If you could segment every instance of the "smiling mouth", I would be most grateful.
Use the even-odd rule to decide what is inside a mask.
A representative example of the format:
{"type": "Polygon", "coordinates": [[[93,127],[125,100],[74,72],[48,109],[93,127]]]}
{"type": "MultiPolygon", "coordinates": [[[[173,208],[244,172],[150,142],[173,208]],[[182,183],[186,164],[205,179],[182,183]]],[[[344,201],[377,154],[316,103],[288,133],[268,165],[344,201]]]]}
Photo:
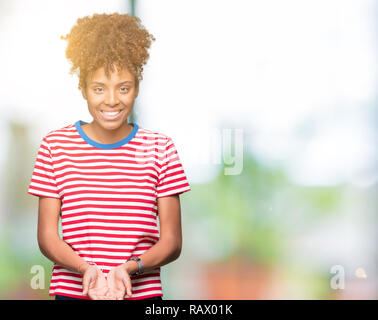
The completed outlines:
{"type": "Polygon", "coordinates": [[[106,120],[113,120],[117,119],[120,114],[123,111],[121,110],[109,112],[103,111],[101,109],[100,113],[101,111],[102,117],[106,120]]]}
{"type": "Polygon", "coordinates": [[[102,110],[100,111],[106,115],[114,115],[120,112],[120,110],[116,111],[106,111],[102,110]]]}

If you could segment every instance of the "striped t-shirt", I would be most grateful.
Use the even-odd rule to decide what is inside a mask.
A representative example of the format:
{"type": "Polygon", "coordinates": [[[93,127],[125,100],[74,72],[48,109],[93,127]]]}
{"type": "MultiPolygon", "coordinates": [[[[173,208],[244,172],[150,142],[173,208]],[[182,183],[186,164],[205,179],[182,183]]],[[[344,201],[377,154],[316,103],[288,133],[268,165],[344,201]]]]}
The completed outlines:
{"type": "MultiPolygon", "coordinates": [[[[157,198],[178,194],[191,190],[174,144],[171,138],[166,135],[145,129],[134,123],[130,123],[133,127],[132,132],[123,140],[110,144],[101,144],[88,137],[81,126],[87,123],[80,120],[75,123],[50,132],[42,139],[28,191],[32,195],[61,199],[61,226],[63,240],[70,245],[75,252],[85,260],[95,262],[106,276],[111,269],[123,263],[132,256],[138,256],[144,253],[159,240],[159,236],[157,198]]],[[[82,275],[54,263],[49,291],[50,295],[62,295],[80,298],[87,298],[82,296],[82,275]]],[[[160,274],[160,267],[140,275],[132,276],[132,297],[125,300],[140,299],[163,295],[160,274]]]]}

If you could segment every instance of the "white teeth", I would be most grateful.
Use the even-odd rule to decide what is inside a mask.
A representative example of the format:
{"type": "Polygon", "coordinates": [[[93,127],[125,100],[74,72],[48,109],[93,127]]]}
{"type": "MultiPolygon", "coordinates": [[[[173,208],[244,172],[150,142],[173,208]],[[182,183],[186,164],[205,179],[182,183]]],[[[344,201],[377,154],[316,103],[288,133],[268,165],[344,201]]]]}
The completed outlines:
{"type": "Polygon", "coordinates": [[[106,115],[113,116],[119,113],[121,111],[113,112],[106,112],[102,111],[103,114],[106,115]]]}

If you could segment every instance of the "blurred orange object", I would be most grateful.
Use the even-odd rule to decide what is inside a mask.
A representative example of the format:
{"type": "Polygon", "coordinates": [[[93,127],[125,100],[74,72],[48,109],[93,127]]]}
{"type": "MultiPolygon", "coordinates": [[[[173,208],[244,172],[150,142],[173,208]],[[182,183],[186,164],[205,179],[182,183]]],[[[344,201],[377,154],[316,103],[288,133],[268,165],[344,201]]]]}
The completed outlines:
{"type": "Polygon", "coordinates": [[[266,299],[266,294],[270,285],[273,276],[273,272],[271,267],[251,262],[251,261],[240,258],[237,258],[221,263],[207,263],[204,267],[204,284],[207,292],[205,299],[223,300],[251,300],[266,299]]]}

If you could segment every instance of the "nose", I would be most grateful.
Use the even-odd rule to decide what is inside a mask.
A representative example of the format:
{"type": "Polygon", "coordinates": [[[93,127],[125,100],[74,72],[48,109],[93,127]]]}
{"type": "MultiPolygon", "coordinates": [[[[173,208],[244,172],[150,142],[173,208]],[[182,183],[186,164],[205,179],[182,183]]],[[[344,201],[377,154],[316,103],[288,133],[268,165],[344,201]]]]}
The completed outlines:
{"type": "Polygon", "coordinates": [[[113,106],[117,105],[119,102],[118,96],[115,90],[108,90],[106,95],[105,97],[105,101],[104,101],[106,105],[113,106]]]}

